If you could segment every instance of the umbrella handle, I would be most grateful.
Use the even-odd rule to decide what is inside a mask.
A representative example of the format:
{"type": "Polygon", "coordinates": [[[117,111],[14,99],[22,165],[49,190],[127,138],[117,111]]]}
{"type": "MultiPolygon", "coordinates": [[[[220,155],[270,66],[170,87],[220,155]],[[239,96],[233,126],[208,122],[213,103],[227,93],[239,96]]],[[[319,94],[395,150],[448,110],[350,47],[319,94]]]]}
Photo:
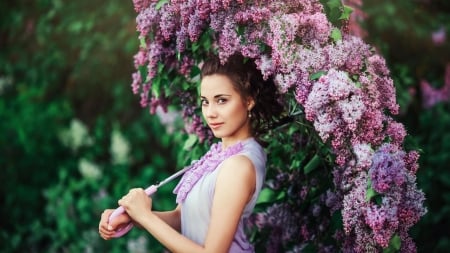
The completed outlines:
{"type": "MultiPolygon", "coordinates": [[[[130,231],[133,227],[134,226],[132,222],[129,222],[127,225],[116,230],[114,235],[112,236],[115,238],[121,237],[122,236],[130,231]]],[[[114,210],[109,217],[108,222],[109,224],[113,220],[118,216],[124,213],[125,213],[125,209],[121,206],[120,206],[114,210]]],[[[157,185],[151,185],[151,186],[145,189],[145,193],[149,196],[156,192],[158,187],[157,185]]]]}

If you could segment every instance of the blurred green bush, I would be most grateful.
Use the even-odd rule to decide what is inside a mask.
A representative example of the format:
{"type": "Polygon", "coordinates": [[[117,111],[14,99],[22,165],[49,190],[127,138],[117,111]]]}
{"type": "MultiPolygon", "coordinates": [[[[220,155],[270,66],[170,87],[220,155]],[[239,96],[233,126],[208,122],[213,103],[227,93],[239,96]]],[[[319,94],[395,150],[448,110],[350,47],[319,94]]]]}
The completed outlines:
{"type": "MultiPolygon", "coordinates": [[[[132,58],[138,42],[135,37],[135,14],[131,2],[115,0],[106,2],[100,1],[85,1],[65,2],[57,0],[40,0],[36,1],[1,1],[0,6],[0,132],[1,200],[0,252],[162,252],[162,247],[151,238],[135,231],[121,239],[105,242],[98,235],[98,221],[103,208],[116,208],[118,199],[132,187],[144,187],[164,178],[188,161],[183,160],[183,151],[172,146],[181,146],[186,137],[182,133],[166,129],[157,116],[152,116],[140,108],[137,98],[131,94],[130,77],[133,65],[132,58]]],[[[155,207],[162,210],[174,207],[174,199],[171,192],[173,185],[162,188],[156,195],[155,207]]]]}

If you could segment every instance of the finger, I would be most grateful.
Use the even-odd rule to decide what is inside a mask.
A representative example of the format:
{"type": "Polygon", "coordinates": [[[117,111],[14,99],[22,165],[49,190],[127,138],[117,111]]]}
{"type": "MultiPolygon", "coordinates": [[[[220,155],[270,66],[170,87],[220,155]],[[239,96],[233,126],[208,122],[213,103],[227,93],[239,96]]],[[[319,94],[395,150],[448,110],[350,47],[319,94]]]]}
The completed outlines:
{"type": "Polygon", "coordinates": [[[99,231],[100,236],[104,239],[107,240],[111,239],[112,238],[113,238],[115,231],[111,231],[104,228],[100,228],[99,231]]]}
{"type": "Polygon", "coordinates": [[[101,220],[103,221],[104,219],[106,222],[113,211],[113,209],[107,209],[105,210],[104,211],[101,216],[101,220]]]}
{"type": "Polygon", "coordinates": [[[115,231],[106,229],[104,228],[100,228],[99,233],[102,237],[112,237],[115,233],[115,231]]]}
{"type": "Polygon", "coordinates": [[[123,206],[125,209],[125,200],[126,199],[123,198],[119,199],[118,204],[119,206],[123,206]]]}

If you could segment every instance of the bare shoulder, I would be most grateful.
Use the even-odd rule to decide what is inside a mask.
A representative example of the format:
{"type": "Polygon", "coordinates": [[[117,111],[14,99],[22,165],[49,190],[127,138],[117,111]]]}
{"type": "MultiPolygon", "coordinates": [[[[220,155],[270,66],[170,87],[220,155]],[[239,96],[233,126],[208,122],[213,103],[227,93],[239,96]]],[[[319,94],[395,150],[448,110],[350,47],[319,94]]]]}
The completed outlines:
{"type": "Polygon", "coordinates": [[[235,155],[225,160],[221,166],[221,170],[217,179],[221,182],[225,182],[228,184],[237,184],[254,185],[256,178],[256,174],[254,166],[251,160],[247,156],[243,155],[235,155]]]}

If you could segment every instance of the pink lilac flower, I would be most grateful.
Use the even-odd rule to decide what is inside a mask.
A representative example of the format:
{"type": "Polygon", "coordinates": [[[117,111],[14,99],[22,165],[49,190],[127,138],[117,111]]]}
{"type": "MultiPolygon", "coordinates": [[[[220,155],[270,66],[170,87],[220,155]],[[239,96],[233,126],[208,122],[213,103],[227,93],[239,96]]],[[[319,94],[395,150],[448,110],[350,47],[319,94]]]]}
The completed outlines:
{"type": "Polygon", "coordinates": [[[378,100],[383,109],[385,108],[389,110],[393,114],[397,114],[399,106],[396,102],[396,98],[395,94],[396,94],[395,88],[392,80],[389,76],[390,71],[387,67],[385,60],[379,55],[375,55],[368,57],[368,72],[374,77],[374,81],[375,85],[372,89],[376,87],[378,90],[379,99],[378,100]]]}
{"type": "Polygon", "coordinates": [[[133,2],[134,8],[136,12],[140,12],[147,8],[152,1],[150,0],[133,0],[133,2]]]}
{"type": "Polygon", "coordinates": [[[238,10],[234,17],[235,20],[239,23],[246,23],[250,21],[252,21],[252,23],[257,24],[267,19],[272,14],[269,9],[265,6],[251,6],[250,9],[240,10],[238,10]]]}
{"type": "Polygon", "coordinates": [[[137,71],[132,74],[132,83],[131,85],[133,94],[138,94],[139,92],[139,90],[142,84],[141,74],[137,71]]]}
{"type": "Polygon", "coordinates": [[[368,169],[372,163],[372,160],[374,152],[369,143],[359,143],[354,145],[353,146],[353,151],[355,155],[357,160],[356,167],[362,170],[363,169],[368,169]]]}
{"type": "Polygon", "coordinates": [[[186,56],[183,56],[182,61],[178,70],[180,74],[185,75],[183,76],[188,76],[190,74],[191,68],[194,64],[194,60],[186,56]]]}
{"type": "Polygon", "coordinates": [[[299,36],[306,45],[314,41],[320,42],[320,44],[324,43],[328,40],[331,30],[331,25],[327,18],[325,13],[316,13],[309,15],[302,15],[299,20],[301,25],[299,31],[299,36]]]}
{"type": "Polygon", "coordinates": [[[405,231],[418,222],[420,218],[427,213],[427,209],[423,205],[425,198],[424,193],[417,189],[416,182],[416,177],[411,173],[406,173],[406,181],[400,192],[402,196],[402,200],[399,204],[399,221],[401,226],[405,231]]]}
{"type": "Polygon", "coordinates": [[[406,168],[408,169],[411,174],[416,174],[417,170],[418,170],[418,166],[419,152],[418,152],[414,150],[407,153],[405,159],[406,168]]]}
{"type": "Polygon", "coordinates": [[[363,1],[361,0],[344,0],[343,3],[348,6],[350,6],[353,10],[350,16],[348,27],[349,31],[349,33],[355,36],[355,37],[364,38],[367,36],[367,31],[362,28],[360,24],[363,21],[367,18],[367,14],[362,10],[363,5],[363,1]]]}
{"type": "Polygon", "coordinates": [[[235,28],[236,25],[232,19],[227,19],[224,24],[221,34],[219,36],[219,49],[220,47],[219,56],[221,62],[226,62],[229,56],[233,55],[236,52],[240,50],[240,40],[236,31],[235,28]]]}
{"type": "Polygon", "coordinates": [[[136,69],[140,67],[141,66],[145,66],[148,60],[147,57],[147,51],[143,48],[141,48],[138,52],[138,53],[134,55],[134,65],[136,69]]]}
{"type": "Polygon", "coordinates": [[[329,137],[333,137],[334,145],[336,149],[340,149],[341,145],[344,145],[341,138],[337,138],[340,131],[355,131],[362,116],[366,109],[361,97],[360,91],[352,81],[350,80],[345,72],[338,71],[331,69],[327,74],[320,77],[318,81],[314,84],[312,89],[305,104],[305,113],[308,120],[313,121],[316,130],[321,137],[323,141],[327,141],[329,137]]]}
{"type": "Polygon", "coordinates": [[[353,183],[353,187],[349,193],[349,194],[345,195],[343,201],[343,214],[344,230],[347,234],[351,232],[353,228],[357,227],[357,223],[361,222],[362,212],[366,206],[366,199],[367,179],[367,175],[362,173],[354,179],[353,183]]]}
{"type": "Polygon", "coordinates": [[[436,104],[442,102],[446,102],[450,101],[450,62],[446,67],[444,80],[444,84],[440,89],[434,88],[433,88],[429,82],[425,80],[421,80],[420,85],[422,93],[422,101],[424,107],[426,108],[430,108],[436,104]]]}
{"type": "Polygon", "coordinates": [[[431,36],[433,43],[437,46],[443,45],[445,43],[446,39],[446,31],[444,26],[441,27],[435,31],[433,31],[431,36]]]}
{"type": "Polygon", "coordinates": [[[151,86],[151,84],[149,83],[144,83],[146,84],[142,84],[142,90],[140,94],[140,103],[141,107],[147,107],[149,104],[149,93],[151,86]]]}
{"type": "Polygon", "coordinates": [[[404,125],[400,123],[395,121],[391,118],[386,119],[386,129],[385,131],[387,136],[389,136],[391,140],[391,143],[394,145],[400,146],[404,139],[407,134],[404,125]]]}
{"type": "Polygon", "coordinates": [[[256,64],[258,68],[261,72],[263,76],[264,80],[268,80],[267,79],[274,74],[274,69],[271,58],[266,54],[262,54],[259,58],[255,60],[255,64],[256,64]]]}

